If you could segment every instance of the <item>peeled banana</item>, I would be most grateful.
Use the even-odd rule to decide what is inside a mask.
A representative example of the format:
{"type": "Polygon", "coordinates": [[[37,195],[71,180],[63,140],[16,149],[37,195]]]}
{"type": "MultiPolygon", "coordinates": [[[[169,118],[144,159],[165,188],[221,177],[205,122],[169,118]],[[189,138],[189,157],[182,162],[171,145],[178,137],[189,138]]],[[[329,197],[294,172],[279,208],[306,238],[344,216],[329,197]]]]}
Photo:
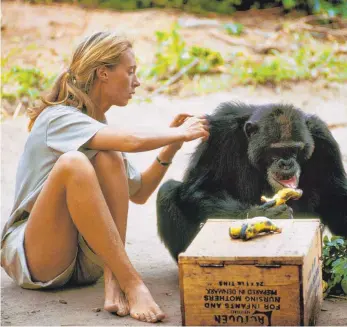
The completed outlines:
{"type": "Polygon", "coordinates": [[[232,226],[229,229],[229,235],[234,239],[240,238],[244,240],[249,240],[262,233],[267,233],[276,232],[281,233],[282,229],[274,224],[269,218],[265,217],[253,217],[255,218],[249,219],[244,223],[232,226]]]}
{"type": "Polygon", "coordinates": [[[283,188],[275,194],[272,198],[268,198],[264,196],[261,197],[261,201],[264,202],[271,204],[274,206],[278,206],[284,204],[290,199],[298,199],[302,196],[303,192],[301,189],[285,188],[283,188]]]}

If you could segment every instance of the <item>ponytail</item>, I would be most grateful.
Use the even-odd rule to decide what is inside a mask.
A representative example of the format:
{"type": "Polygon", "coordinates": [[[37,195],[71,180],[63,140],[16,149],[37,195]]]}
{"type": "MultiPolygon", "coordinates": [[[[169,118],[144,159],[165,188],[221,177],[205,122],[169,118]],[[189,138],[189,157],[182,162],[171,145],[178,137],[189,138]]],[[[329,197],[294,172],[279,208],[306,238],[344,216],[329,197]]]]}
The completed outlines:
{"type": "Polygon", "coordinates": [[[41,99],[42,104],[36,107],[28,108],[27,113],[30,119],[28,125],[28,129],[30,132],[32,128],[35,121],[42,111],[49,106],[63,104],[76,107],[77,109],[82,110],[85,108],[88,115],[94,118],[95,114],[95,107],[89,96],[79,88],[78,88],[76,79],[73,76],[71,72],[68,70],[58,76],[56,80],[50,93],[41,99]]]}

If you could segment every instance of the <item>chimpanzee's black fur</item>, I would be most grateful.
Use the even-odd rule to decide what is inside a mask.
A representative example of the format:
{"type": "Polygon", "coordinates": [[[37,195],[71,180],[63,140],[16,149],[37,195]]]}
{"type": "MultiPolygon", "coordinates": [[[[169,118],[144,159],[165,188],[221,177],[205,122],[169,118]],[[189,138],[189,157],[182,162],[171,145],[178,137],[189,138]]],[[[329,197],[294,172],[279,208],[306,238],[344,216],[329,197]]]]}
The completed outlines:
{"type": "Polygon", "coordinates": [[[274,104],[260,106],[226,102],[220,105],[212,115],[208,116],[210,124],[210,138],[198,146],[191,159],[182,183],[171,179],[160,187],[157,198],[158,233],[173,257],[177,260],[178,254],[186,249],[199,230],[202,224],[210,217],[243,219],[247,217],[264,216],[271,218],[289,218],[293,211],[294,217],[317,216],[336,234],[347,237],[347,180],[338,145],[324,122],[316,116],[306,114],[290,105],[274,104]],[[289,200],[288,205],[269,208],[262,206],[260,201],[261,195],[273,196],[277,190],[270,182],[269,174],[282,179],[289,179],[291,175],[301,171],[298,187],[303,190],[303,197],[296,201],[289,200]],[[286,149],[285,144],[295,144],[286,149]],[[275,147],[280,143],[280,149],[275,147]]]}

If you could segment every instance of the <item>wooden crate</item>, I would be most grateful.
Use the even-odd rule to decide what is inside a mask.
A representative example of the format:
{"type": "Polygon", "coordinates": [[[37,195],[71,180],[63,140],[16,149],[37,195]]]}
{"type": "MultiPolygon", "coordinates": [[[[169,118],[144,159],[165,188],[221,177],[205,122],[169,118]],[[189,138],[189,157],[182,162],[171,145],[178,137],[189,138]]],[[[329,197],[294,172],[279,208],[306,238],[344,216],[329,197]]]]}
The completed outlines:
{"type": "Polygon", "coordinates": [[[282,233],[263,236],[248,241],[232,240],[229,236],[228,231],[229,227],[234,220],[216,219],[209,219],[185,252],[179,255],[179,270],[181,297],[181,305],[183,325],[196,326],[241,325],[282,325],[303,325],[314,324],[322,303],[321,235],[319,219],[275,220],[276,224],[283,228],[282,233]]]}

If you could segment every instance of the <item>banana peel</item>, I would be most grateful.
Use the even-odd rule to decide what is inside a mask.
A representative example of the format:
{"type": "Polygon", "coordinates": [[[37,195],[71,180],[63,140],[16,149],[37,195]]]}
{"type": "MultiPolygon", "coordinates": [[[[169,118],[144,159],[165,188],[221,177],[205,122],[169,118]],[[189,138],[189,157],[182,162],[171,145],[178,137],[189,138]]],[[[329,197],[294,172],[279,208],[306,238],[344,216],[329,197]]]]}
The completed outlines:
{"type": "Polygon", "coordinates": [[[266,234],[274,232],[281,233],[282,229],[273,223],[269,218],[265,217],[256,217],[247,220],[245,223],[240,224],[229,227],[229,234],[231,238],[236,239],[241,238],[239,239],[248,240],[253,238],[260,234],[266,234]]]}
{"type": "Polygon", "coordinates": [[[275,194],[272,198],[268,198],[264,196],[261,196],[261,201],[272,206],[278,206],[286,203],[289,199],[293,199],[296,200],[300,198],[304,192],[300,189],[288,188],[283,188],[275,194]]]}

